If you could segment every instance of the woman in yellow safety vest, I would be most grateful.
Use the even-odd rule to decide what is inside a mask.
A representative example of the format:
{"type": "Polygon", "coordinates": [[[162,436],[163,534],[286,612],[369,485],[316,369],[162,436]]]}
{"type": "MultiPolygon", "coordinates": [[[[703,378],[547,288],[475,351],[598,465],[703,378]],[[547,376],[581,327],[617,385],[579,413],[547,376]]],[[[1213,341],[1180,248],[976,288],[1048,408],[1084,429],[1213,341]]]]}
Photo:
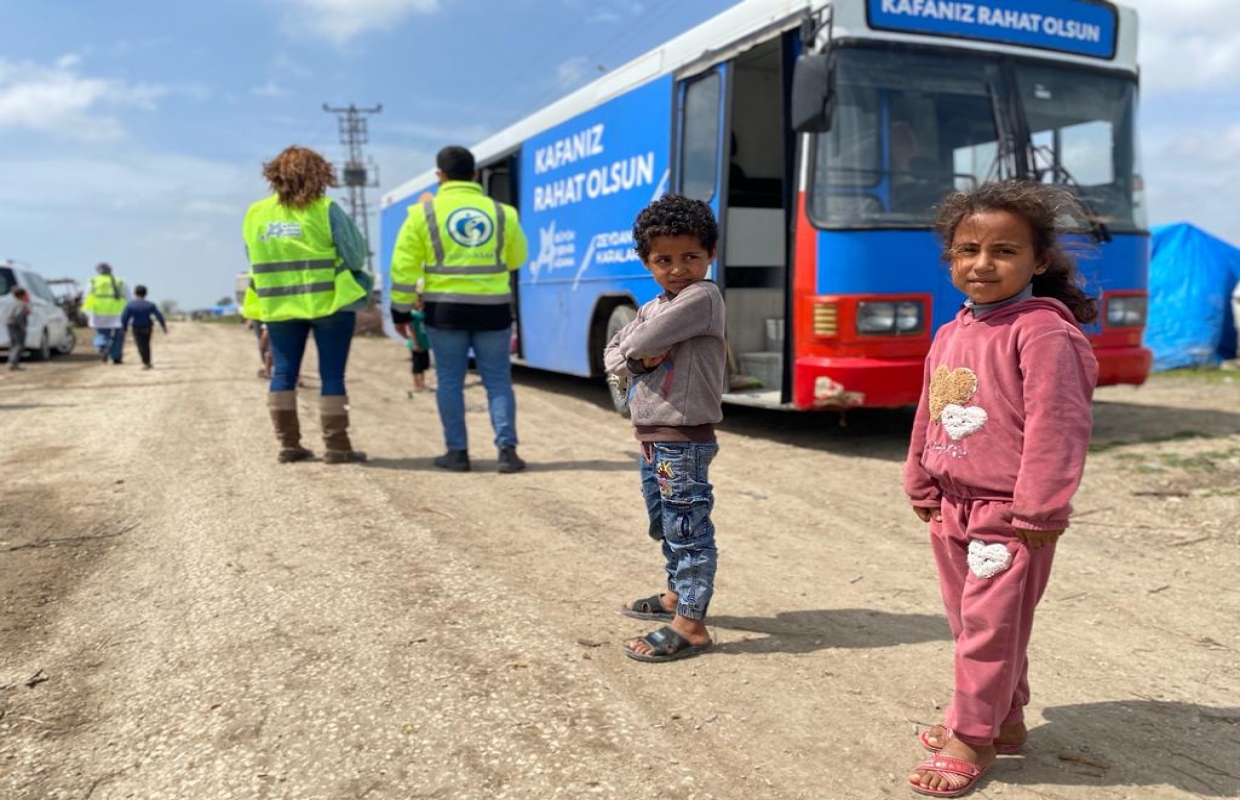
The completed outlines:
{"type": "Polygon", "coordinates": [[[250,267],[250,280],[243,304],[243,316],[266,324],[274,363],[267,402],[280,448],[278,461],[291,462],[313,457],[313,453],[301,445],[296,396],[300,366],[309,335],[313,332],[318,352],[321,384],[320,415],[327,464],[365,461],[365,454],[353,449],[349,436],[348,400],[345,385],[345,370],[355,324],[355,310],[364,307],[374,280],[366,265],[367,244],[355,224],[334,201],[324,195],[327,187],[337,185],[332,165],[315,151],[292,145],[263,166],[263,174],[275,193],[253,204],[246,214],[243,230],[250,267]]]}

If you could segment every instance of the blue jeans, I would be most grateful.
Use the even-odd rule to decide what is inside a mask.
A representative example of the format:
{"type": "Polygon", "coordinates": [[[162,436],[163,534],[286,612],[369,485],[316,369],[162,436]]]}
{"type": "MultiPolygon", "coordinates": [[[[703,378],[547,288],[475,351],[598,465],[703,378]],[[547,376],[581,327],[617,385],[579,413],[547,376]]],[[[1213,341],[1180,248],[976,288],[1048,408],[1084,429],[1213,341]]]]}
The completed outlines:
{"type": "Polygon", "coordinates": [[[649,536],[661,543],[669,589],[679,595],[677,615],[699,620],[705,617],[712,595],[717,562],[714,526],[710,516],[714,503],[713,488],[709,480],[709,465],[719,450],[716,443],[658,442],[643,443],[640,461],[642,489],[649,518],[649,536]]]}
{"type": "Polygon", "coordinates": [[[111,360],[118,363],[122,362],[123,357],[124,333],[123,329],[96,329],[93,339],[94,349],[101,354],[106,351],[111,360]]]}
{"type": "Polygon", "coordinates": [[[355,312],[341,311],[329,316],[312,319],[299,319],[267,323],[273,362],[273,372],[269,388],[270,392],[291,391],[296,389],[301,364],[309,334],[313,332],[319,359],[319,372],[321,383],[321,396],[343,396],[347,394],[344,381],[346,365],[356,321],[355,312]]]}
{"type": "Polygon", "coordinates": [[[465,416],[464,381],[468,366],[469,354],[472,347],[478,371],[487,393],[489,413],[495,436],[495,447],[517,446],[515,400],[511,378],[511,326],[498,330],[452,330],[426,326],[435,362],[437,386],[436,399],[447,450],[469,450],[465,416]]]}

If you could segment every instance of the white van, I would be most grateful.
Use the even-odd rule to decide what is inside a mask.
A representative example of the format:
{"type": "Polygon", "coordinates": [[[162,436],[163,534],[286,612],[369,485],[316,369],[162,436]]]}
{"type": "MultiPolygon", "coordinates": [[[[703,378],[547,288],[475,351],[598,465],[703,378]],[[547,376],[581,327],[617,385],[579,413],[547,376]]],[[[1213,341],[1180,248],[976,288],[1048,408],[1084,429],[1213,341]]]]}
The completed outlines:
{"type": "MultiPolygon", "coordinates": [[[[15,302],[11,292],[15,285],[20,286],[28,292],[31,302],[31,315],[28,321],[26,340],[21,346],[33,353],[35,357],[46,360],[54,353],[67,354],[73,351],[76,341],[75,334],[64,311],[58,304],[55,296],[41,276],[10,261],[6,264],[0,264],[0,310],[15,302]]],[[[13,345],[9,341],[7,326],[0,326],[0,349],[7,349],[13,345]]]]}

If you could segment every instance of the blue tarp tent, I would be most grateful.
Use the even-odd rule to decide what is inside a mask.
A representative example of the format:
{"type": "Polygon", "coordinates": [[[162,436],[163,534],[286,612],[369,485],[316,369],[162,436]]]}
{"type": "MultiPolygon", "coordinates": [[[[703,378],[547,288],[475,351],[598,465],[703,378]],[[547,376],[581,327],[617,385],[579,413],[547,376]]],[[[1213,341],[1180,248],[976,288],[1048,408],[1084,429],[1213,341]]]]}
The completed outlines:
{"type": "Polygon", "coordinates": [[[1149,304],[1145,343],[1153,352],[1153,371],[1216,364],[1223,358],[1236,358],[1236,325],[1231,308],[1231,296],[1240,277],[1240,250],[1186,222],[1153,228],[1149,281],[1149,304]]]}

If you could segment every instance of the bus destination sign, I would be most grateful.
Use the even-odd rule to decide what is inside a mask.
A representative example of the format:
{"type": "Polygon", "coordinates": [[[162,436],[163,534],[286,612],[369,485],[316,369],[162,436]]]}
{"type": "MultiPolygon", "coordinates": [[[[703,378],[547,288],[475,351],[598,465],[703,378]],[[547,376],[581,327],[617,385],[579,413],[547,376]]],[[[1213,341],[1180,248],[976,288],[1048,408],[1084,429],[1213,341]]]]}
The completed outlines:
{"type": "Polygon", "coordinates": [[[1056,51],[1104,59],[1114,59],[1117,39],[1117,12],[1110,3],[1078,0],[868,0],[868,22],[871,28],[906,33],[973,39],[1056,51]]]}

